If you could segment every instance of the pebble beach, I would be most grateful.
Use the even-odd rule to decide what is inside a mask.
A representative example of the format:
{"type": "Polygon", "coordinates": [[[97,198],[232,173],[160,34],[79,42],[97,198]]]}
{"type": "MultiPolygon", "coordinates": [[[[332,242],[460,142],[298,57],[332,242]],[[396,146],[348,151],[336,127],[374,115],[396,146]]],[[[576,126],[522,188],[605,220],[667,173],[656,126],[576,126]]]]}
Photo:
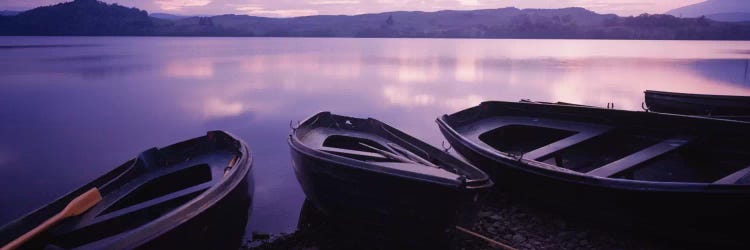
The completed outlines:
{"type": "MultiPolygon", "coordinates": [[[[671,249],[670,243],[656,240],[653,236],[632,231],[603,223],[558,214],[544,209],[538,208],[526,201],[514,199],[505,191],[494,189],[491,193],[487,193],[481,201],[477,220],[469,230],[498,242],[513,249],[661,249],[671,249]]],[[[361,238],[345,229],[339,228],[331,223],[319,221],[316,225],[307,225],[301,223],[298,231],[292,234],[268,235],[247,243],[245,249],[384,249],[393,248],[393,245],[386,245],[381,242],[361,238]]],[[[447,233],[449,239],[439,246],[452,250],[477,249],[502,249],[504,248],[454,229],[447,233]]],[[[400,246],[395,247],[412,248],[414,246],[400,246]]]]}

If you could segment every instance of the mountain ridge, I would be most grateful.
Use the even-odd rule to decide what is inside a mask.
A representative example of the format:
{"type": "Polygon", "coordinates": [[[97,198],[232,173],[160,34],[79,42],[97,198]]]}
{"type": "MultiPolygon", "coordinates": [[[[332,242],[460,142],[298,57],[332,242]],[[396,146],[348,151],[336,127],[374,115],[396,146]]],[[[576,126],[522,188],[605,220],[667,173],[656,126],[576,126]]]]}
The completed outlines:
{"type": "Polygon", "coordinates": [[[161,19],[170,20],[177,20],[187,18],[192,16],[169,14],[171,13],[150,13],[149,16],[161,19]]]}
{"type": "Polygon", "coordinates": [[[714,14],[706,15],[706,17],[712,20],[726,22],[746,22],[750,21],[750,12],[728,12],[724,13],[718,13],[714,14]]]}
{"type": "Polygon", "coordinates": [[[665,13],[679,17],[697,17],[704,16],[715,21],[730,22],[745,22],[750,21],[750,3],[746,0],[710,0],[699,3],[685,6],[671,10],[665,13]]]}
{"type": "Polygon", "coordinates": [[[22,11],[3,10],[1,11],[0,12],[0,16],[14,16],[22,12],[22,11]]]}
{"type": "Polygon", "coordinates": [[[633,17],[622,17],[612,14],[601,14],[579,7],[556,9],[520,9],[512,7],[493,9],[467,10],[444,10],[431,12],[417,11],[401,11],[352,15],[325,15],[277,18],[230,14],[206,17],[196,16],[164,19],[151,16],[145,11],[92,0],[77,0],[70,2],[37,8],[11,16],[0,16],[0,35],[125,35],[148,36],[263,36],[286,37],[413,37],[436,38],[528,38],[547,39],[551,38],[570,39],[706,39],[727,40],[750,39],[750,25],[717,22],[704,18],[679,18],[668,15],[653,15],[645,14],[633,17]]]}
{"type": "Polygon", "coordinates": [[[33,35],[138,35],[148,33],[154,26],[146,11],[125,7],[115,4],[109,4],[95,0],[75,0],[75,1],[40,7],[19,13],[13,16],[6,16],[0,19],[0,34],[33,35]]]}
{"type": "Polygon", "coordinates": [[[750,5],[747,0],[709,0],[699,3],[685,6],[668,11],[665,13],[679,17],[697,17],[723,13],[750,13],[750,5]]]}

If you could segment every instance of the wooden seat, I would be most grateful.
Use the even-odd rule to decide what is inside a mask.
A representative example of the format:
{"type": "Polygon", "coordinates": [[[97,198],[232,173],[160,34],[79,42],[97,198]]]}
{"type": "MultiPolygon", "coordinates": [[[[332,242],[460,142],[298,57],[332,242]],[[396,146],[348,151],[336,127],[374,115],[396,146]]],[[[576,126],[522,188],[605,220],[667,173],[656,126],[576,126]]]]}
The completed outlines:
{"type": "Polygon", "coordinates": [[[479,139],[481,135],[501,127],[512,125],[520,125],[524,126],[548,128],[574,132],[574,135],[524,154],[524,159],[536,160],[568,147],[610,131],[612,127],[603,125],[568,121],[533,117],[508,116],[506,117],[496,117],[483,119],[476,122],[472,125],[463,127],[461,133],[471,140],[481,145],[485,145],[491,148],[493,147],[479,139]]]}
{"type": "Polygon", "coordinates": [[[611,163],[588,172],[587,174],[602,177],[609,177],[633,167],[654,158],[679,148],[685,145],[692,140],[689,138],[678,137],[674,138],[668,139],[649,147],[611,163]]]}
{"type": "Polygon", "coordinates": [[[602,127],[580,128],[579,126],[579,133],[558,141],[524,154],[524,158],[532,160],[537,160],[574,145],[603,134],[611,130],[611,127],[602,127]]]}
{"type": "Polygon", "coordinates": [[[750,167],[749,167],[742,169],[731,174],[721,179],[714,182],[712,183],[715,184],[735,184],[739,181],[744,177],[749,175],[750,173],[750,167]]]}

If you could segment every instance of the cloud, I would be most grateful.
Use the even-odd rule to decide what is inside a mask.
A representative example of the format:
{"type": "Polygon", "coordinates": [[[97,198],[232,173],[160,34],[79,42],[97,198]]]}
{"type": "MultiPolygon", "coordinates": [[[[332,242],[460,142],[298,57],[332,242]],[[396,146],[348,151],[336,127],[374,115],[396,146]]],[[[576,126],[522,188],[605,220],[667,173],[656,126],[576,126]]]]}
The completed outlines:
{"type": "Polygon", "coordinates": [[[361,2],[357,0],[320,0],[318,1],[311,1],[310,4],[315,5],[337,5],[354,4],[358,4],[361,2]]]}
{"type": "Polygon", "coordinates": [[[258,16],[288,17],[301,16],[306,16],[315,15],[319,14],[319,11],[312,9],[278,9],[272,10],[266,9],[259,5],[252,4],[250,5],[244,5],[236,6],[234,9],[244,14],[258,16]]]}
{"type": "Polygon", "coordinates": [[[457,0],[461,5],[468,6],[479,6],[480,4],[479,0],[457,0]]]}
{"type": "Polygon", "coordinates": [[[211,0],[159,0],[154,3],[163,10],[167,10],[169,11],[176,10],[180,10],[186,7],[196,7],[205,6],[211,3],[211,0]]]}

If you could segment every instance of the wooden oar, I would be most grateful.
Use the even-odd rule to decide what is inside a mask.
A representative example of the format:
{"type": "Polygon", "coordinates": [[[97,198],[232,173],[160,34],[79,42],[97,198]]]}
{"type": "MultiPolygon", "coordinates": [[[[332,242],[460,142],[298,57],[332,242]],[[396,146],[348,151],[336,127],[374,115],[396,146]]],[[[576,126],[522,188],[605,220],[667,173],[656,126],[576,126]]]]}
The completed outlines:
{"type": "Polygon", "coordinates": [[[360,142],[359,144],[366,147],[371,149],[380,154],[388,158],[399,161],[407,163],[418,163],[404,156],[399,155],[380,149],[364,143],[360,142]]]}
{"type": "Polygon", "coordinates": [[[4,246],[0,250],[12,250],[21,246],[29,240],[48,229],[52,226],[67,218],[79,215],[83,213],[95,205],[102,200],[102,198],[98,188],[93,188],[72,200],[62,211],[50,218],[40,225],[4,246]]]}
{"type": "Polygon", "coordinates": [[[440,167],[425,159],[406,149],[397,144],[393,143],[387,143],[388,146],[399,152],[407,157],[420,163],[424,165],[436,168],[440,168],[440,167]]]}

